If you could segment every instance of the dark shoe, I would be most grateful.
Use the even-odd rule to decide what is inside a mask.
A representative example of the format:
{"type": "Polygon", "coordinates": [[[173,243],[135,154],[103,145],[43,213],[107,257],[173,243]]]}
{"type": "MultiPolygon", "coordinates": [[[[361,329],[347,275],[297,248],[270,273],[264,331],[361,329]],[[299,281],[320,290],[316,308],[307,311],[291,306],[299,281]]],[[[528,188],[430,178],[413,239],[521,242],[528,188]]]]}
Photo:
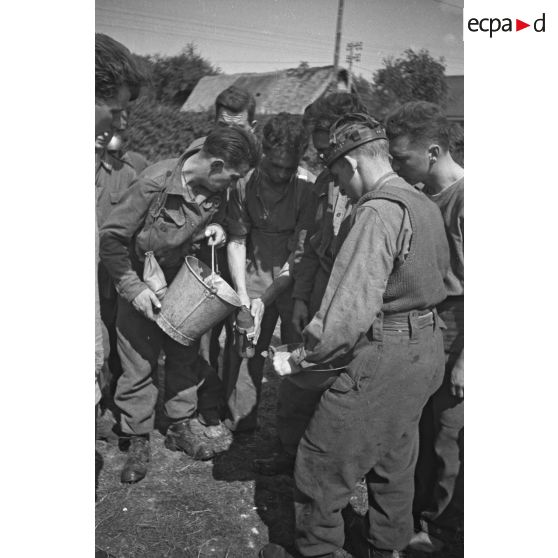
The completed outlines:
{"type": "Polygon", "coordinates": [[[253,460],[253,470],[259,474],[268,476],[283,475],[281,474],[293,475],[294,471],[295,461],[296,456],[294,456],[284,452],[275,454],[271,458],[257,459],[253,460]]]}
{"type": "Polygon", "coordinates": [[[170,426],[165,441],[165,446],[172,451],[183,451],[196,460],[210,460],[217,454],[227,450],[232,443],[232,434],[221,424],[218,426],[204,426],[196,417],[170,426]]]}
{"type": "Polygon", "coordinates": [[[121,473],[121,483],[134,483],[138,482],[144,478],[147,472],[148,465],[150,458],[149,438],[142,436],[131,436],[129,442],[129,446],[127,459],[121,473]]]}

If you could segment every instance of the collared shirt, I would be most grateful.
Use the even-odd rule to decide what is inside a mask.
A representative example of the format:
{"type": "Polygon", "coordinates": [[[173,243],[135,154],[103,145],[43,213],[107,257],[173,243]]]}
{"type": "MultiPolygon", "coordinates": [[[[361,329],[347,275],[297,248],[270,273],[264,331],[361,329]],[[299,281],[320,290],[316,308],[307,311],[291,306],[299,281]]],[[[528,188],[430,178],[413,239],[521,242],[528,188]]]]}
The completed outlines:
{"type": "Polygon", "coordinates": [[[188,150],[178,161],[170,160],[167,164],[157,163],[157,176],[151,176],[149,168],[129,187],[100,230],[100,257],[115,282],[118,293],[130,302],[147,287],[140,278],[146,251],[153,251],[156,259],[161,267],[169,284],[182,264],[184,256],[192,251],[194,242],[203,235],[204,228],[216,215],[225,206],[225,193],[216,194],[197,203],[195,189],[182,183],[182,167],[187,158],[194,154],[188,150]]]}
{"type": "Polygon", "coordinates": [[[246,283],[248,294],[251,298],[261,296],[279,275],[282,268],[292,254],[301,250],[307,228],[303,220],[305,209],[309,199],[310,189],[315,177],[305,169],[299,168],[292,180],[280,190],[270,184],[264,172],[256,168],[247,181],[239,181],[231,194],[227,209],[226,228],[231,235],[247,238],[247,256],[246,283]]]}
{"type": "Polygon", "coordinates": [[[338,186],[329,170],[325,169],[317,178],[311,195],[311,201],[307,205],[308,214],[304,218],[305,222],[312,223],[307,234],[301,256],[295,263],[293,275],[294,279],[293,297],[309,302],[314,285],[314,281],[317,270],[321,266],[328,275],[331,271],[335,257],[350,227],[349,220],[352,204],[350,199],[340,194],[338,186]]]}
{"type": "MultiPolygon", "coordinates": [[[[365,336],[383,305],[383,297],[389,277],[394,267],[404,261],[409,251],[412,237],[412,229],[408,210],[400,204],[384,199],[373,199],[357,207],[353,216],[354,222],[336,257],[320,308],[304,331],[305,349],[303,353],[307,363],[330,363],[335,360],[349,357],[357,342],[365,336]]],[[[402,181],[394,181],[396,186],[404,183],[404,187],[413,188],[402,181]]],[[[377,190],[383,185],[380,178],[377,190]]]]}

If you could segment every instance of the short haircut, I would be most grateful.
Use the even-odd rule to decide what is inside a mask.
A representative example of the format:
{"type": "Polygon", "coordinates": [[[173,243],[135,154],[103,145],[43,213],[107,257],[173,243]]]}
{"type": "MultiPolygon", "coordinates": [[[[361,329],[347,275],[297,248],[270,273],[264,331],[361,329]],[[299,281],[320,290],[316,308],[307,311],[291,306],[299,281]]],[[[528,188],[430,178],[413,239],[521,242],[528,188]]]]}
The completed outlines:
{"type": "Polygon", "coordinates": [[[306,107],[303,117],[303,123],[305,127],[312,129],[319,129],[327,132],[339,117],[349,113],[368,113],[368,109],[356,94],[345,92],[336,92],[318,99],[306,107]]]}
{"type": "Polygon", "coordinates": [[[383,139],[379,139],[377,140],[371,141],[364,144],[347,153],[350,157],[353,154],[362,154],[366,156],[371,157],[377,158],[385,161],[389,163],[390,162],[389,153],[389,144],[387,140],[383,139]]]}
{"type": "Polygon", "coordinates": [[[216,115],[218,115],[221,109],[224,109],[235,114],[238,114],[246,110],[249,122],[254,120],[256,105],[255,97],[245,90],[241,88],[231,85],[217,96],[215,103],[215,107],[216,115]]]}
{"type": "Polygon", "coordinates": [[[390,140],[403,135],[408,136],[412,143],[419,143],[424,145],[432,143],[438,144],[444,151],[448,151],[450,146],[451,130],[451,125],[439,106],[433,103],[422,101],[411,101],[403,105],[391,113],[386,119],[386,129],[388,137],[390,140]]]}
{"type": "Polygon", "coordinates": [[[263,129],[262,138],[262,144],[264,153],[268,153],[274,149],[281,148],[296,155],[298,158],[302,157],[308,146],[309,141],[309,137],[300,117],[286,112],[282,112],[277,115],[270,118],[266,123],[263,129]]]}
{"type": "Polygon", "coordinates": [[[259,161],[260,155],[259,145],[256,139],[252,133],[235,124],[227,126],[216,126],[207,136],[202,149],[206,154],[223,159],[226,165],[236,169],[243,164],[247,164],[251,168],[256,167],[259,161]]]}
{"type": "Polygon", "coordinates": [[[147,77],[141,69],[129,50],[123,45],[105,34],[95,33],[95,98],[101,100],[107,100],[115,97],[120,87],[126,85],[131,89],[131,100],[138,98],[141,85],[147,81],[147,77]]]}

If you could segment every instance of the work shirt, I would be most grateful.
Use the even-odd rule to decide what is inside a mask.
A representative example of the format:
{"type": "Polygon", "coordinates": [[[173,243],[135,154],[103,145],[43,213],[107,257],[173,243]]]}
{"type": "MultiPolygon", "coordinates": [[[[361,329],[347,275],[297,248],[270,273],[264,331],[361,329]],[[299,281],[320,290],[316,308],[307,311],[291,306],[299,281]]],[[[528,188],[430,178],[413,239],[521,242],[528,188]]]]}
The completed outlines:
{"type": "Polygon", "coordinates": [[[195,153],[188,151],[176,161],[171,159],[167,164],[157,163],[157,176],[152,176],[149,167],[127,190],[102,227],[100,233],[100,257],[115,282],[117,293],[130,302],[148,286],[141,280],[146,252],[153,251],[169,285],[182,265],[185,256],[194,250],[194,243],[202,238],[206,225],[223,219],[217,214],[224,209],[226,193],[221,193],[195,200],[200,195],[193,186],[183,183],[182,168],[187,158],[195,153]]]}
{"type": "MultiPolygon", "coordinates": [[[[326,364],[338,359],[350,360],[351,352],[359,340],[365,336],[382,308],[385,289],[392,270],[403,263],[409,251],[412,237],[412,228],[408,211],[403,205],[382,199],[376,199],[365,202],[354,211],[352,227],[336,258],[320,308],[304,331],[305,349],[300,354],[308,364],[322,363],[326,364]]],[[[372,190],[378,190],[393,179],[394,174],[390,173],[387,177],[381,178],[372,190]]],[[[393,180],[394,184],[407,188],[413,188],[401,180],[393,180]]]]}
{"type": "Polygon", "coordinates": [[[422,191],[440,208],[446,229],[447,236],[450,250],[450,268],[445,279],[445,285],[449,296],[460,296],[464,295],[464,178],[461,178],[449,187],[437,194],[430,194],[427,188],[422,191]]]}
{"type": "Polygon", "coordinates": [[[311,202],[307,204],[309,214],[303,218],[305,222],[311,223],[304,242],[303,253],[294,266],[293,276],[294,280],[293,297],[309,303],[314,285],[317,271],[321,265],[327,276],[330,274],[336,255],[348,231],[350,214],[352,205],[351,201],[347,196],[341,195],[332,175],[327,168],[317,178],[311,196],[311,202]]]}
{"type": "Polygon", "coordinates": [[[307,227],[303,220],[310,193],[310,188],[315,176],[300,167],[291,180],[280,190],[269,184],[267,176],[260,168],[255,169],[247,181],[239,181],[231,194],[227,208],[226,227],[229,234],[247,239],[247,249],[246,285],[249,298],[260,297],[279,275],[287,260],[297,251],[301,253],[307,227]]]}

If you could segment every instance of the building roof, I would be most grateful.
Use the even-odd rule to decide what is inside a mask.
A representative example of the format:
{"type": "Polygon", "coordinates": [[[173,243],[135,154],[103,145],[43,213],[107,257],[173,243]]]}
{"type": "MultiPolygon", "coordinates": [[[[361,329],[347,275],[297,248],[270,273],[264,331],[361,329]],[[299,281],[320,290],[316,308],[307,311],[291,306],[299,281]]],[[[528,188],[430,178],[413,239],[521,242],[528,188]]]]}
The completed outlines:
{"type": "MultiPolygon", "coordinates": [[[[264,73],[244,73],[229,75],[208,76],[201,78],[180,111],[202,112],[212,108],[219,93],[233,84],[250,92],[256,99],[258,114],[277,114],[284,111],[294,114],[302,114],[306,106],[316,100],[326,92],[333,81],[333,65],[322,67],[296,68],[264,73]]],[[[338,80],[347,82],[347,71],[342,69],[338,74],[338,80]]]]}
{"type": "Polygon", "coordinates": [[[447,117],[453,120],[459,120],[463,121],[464,117],[464,75],[453,75],[451,76],[446,76],[446,82],[448,86],[448,98],[446,102],[445,111],[447,117]]]}

